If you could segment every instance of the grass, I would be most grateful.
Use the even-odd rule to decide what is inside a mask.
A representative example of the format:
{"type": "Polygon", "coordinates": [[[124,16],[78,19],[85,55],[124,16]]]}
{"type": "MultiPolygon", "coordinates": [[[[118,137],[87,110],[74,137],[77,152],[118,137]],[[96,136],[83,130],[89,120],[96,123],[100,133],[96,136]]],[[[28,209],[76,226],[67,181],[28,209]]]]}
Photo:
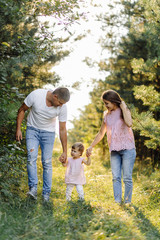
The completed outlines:
{"type": "Polygon", "coordinates": [[[30,239],[39,240],[97,240],[105,239],[138,240],[160,240],[160,190],[160,172],[157,170],[148,174],[148,167],[144,168],[136,163],[133,175],[134,185],[132,206],[118,205],[114,202],[113,195],[111,171],[109,161],[100,159],[97,154],[93,155],[91,166],[85,166],[85,170],[87,183],[84,187],[85,195],[85,202],[79,202],[76,191],[74,189],[72,202],[68,203],[65,200],[65,187],[64,179],[65,169],[57,159],[58,153],[55,153],[53,163],[53,184],[50,204],[44,205],[41,198],[42,184],[42,170],[40,160],[38,166],[39,183],[38,188],[38,200],[34,201],[26,197],[26,193],[28,189],[27,184],[27,176],[23,179],[18,198],[7,201],[2,200],[0,208],[0,240],[26,240],[30,239]]]}

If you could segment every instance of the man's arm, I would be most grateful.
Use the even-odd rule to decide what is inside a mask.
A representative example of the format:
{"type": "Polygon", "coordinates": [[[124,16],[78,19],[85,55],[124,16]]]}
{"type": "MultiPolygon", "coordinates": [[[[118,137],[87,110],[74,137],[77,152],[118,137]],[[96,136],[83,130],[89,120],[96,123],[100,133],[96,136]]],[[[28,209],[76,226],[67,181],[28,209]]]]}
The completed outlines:
{"type": "Polygon", "coordinates": [[[17,120],[16,135],[16,140],[18,141],[22,140],[22,139],[21,124],[23,120],[25,115],[25,110],[26,112],[29,108],[24,102],[19,109],[18,112],[17,116],[17,120]]]}
{"type": "Polygon", "coordinates": [[[59,133],[60,139],[62,146],[63,152],[59,159],[61,161],[59,162],[65,163],[67,158],[67,133],[66,126],[66,122],[59,122],[59,133]]]}

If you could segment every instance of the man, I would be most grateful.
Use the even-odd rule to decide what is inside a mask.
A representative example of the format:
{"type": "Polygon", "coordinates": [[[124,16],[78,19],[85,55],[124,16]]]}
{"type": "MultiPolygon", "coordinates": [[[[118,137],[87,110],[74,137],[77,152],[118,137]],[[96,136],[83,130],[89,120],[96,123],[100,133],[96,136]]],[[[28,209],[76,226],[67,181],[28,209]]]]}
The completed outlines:
{"type": "Polygon", "coordinates": [[[27,164],[28,180],[29,190],[28,195],[37,200],[37,186],[38,182],[37,173],[37,164],[38,148],[40,145],[41,151],[41,155],[43,170],[43,191],[42,195],[44,201],[49,201],[50,191],[51,193],[52,177],[52,154],[55,137],[55,132],[56,118],[58,115],[59,125],[59,133],[63,151],[59,159],[61,162],[65,162],[67,158],[67,132],[66,127],[67,113],[67,109],[66,102],[68,102],[70,98],[70,94],[68,89],[63,87],[59,87],[53,91],[42,89],[38,89],[33,91],[25,98],[24,102],[21,106],[18,111],[17,119],[16,140],[21,142],[22,138],[21,125],[25,115],[25,113],[30,107],[30,111],[27,118],[26,142],[27,150],[27,164]]]}

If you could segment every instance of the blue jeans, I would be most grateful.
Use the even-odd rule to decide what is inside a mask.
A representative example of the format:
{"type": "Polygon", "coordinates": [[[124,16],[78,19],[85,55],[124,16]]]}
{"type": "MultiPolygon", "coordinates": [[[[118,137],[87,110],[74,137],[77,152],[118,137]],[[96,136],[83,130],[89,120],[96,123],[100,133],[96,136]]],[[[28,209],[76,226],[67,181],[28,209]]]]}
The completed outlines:
{"type": "Polygon", "coordinates": [[[135,148],[130,150],[112,151],[110,155],[111,165],[113,180],[113,184],[114,198],[116,202],[121,203],[122,197],[122,183],[121,185],[122,169],[123,171],[123,181],[125,185],[124,202],[127,203],[131,203],[133,185],[132,178],[132,176],[133,168],[136,156],[136,152],[135,148]]]}
{"type": "Polygon", "coordinates": [[[41,157],[43,169],[43,195],[48,194],[50,194],[51,190],[52,180],[52,154],[55,137],[55,132],[50,132],[43,130],[37,129],[33,127],[27,127],[26,134],[27,157],[27,163],[28,181],[29,189],[33,188],[33,187],[37,189],[38,180],[37,173],[37,163],[38,149],[40,145],[41,151],[41,157]]]}

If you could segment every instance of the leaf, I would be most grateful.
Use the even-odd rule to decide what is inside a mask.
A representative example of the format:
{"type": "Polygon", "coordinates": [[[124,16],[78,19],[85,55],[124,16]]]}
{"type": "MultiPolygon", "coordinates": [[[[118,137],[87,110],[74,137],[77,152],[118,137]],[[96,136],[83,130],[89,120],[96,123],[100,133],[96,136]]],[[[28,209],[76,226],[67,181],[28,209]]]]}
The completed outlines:
{"type": "Polygon", "coordinates": [[[2,42],[2,45],[4,45],[8,47],[11,47],[9,46],[11,45],[6,42],[2,42]]]}

